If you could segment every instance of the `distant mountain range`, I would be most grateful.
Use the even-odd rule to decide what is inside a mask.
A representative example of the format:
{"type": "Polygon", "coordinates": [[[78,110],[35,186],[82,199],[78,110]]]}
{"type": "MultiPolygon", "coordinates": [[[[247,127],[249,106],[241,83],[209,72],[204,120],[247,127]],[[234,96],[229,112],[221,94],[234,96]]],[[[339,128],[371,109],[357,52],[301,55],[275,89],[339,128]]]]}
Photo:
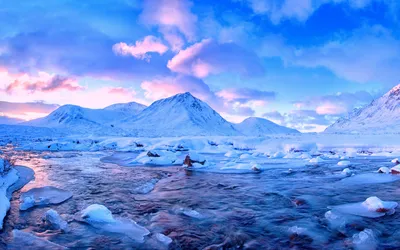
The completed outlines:
{"type": "Polygon", "coordinates": [[[325,132],[334,133],[399,133],[400,119],[400,85],[397,85],[384,95],[377,99],[367,106],[363,108],[357,109],[350,113],[346,116],[339,119],[325,130],[325,132]]]}
{"type": "Polygon", "coordinates": [[[294,133],[300,133],[296,130],[287,128],[276,124],[268,120],[260,118],[249,118],[238,124],[233,124],[227,121],[207,104],[187,92],[164,99],[155,102],[148,107],[134,102],[123,104],[115,104],[102,109],[91,109],[73,105],[65,105],[60,107],[45,117],[22,123],[24,125],[43,127],[57,128],[70,131],[75,133],[96,134],[100,133],[106,135],[127,135],[148,137],[169,136],[196,136],[217,135],[226,136],[237,135],[260,136],[271,134],[294,133]]]}
{"type": "Polygon", "coordinates": [[[281,126],[270,121],[266,119],[255,117],[251,117],[246,119],[242,122],[233,126],[240,132],[245,135],[250,136],[260,136],[270,134],[291,134],[300,133],[299,131],[283,126],[281,126]]]}

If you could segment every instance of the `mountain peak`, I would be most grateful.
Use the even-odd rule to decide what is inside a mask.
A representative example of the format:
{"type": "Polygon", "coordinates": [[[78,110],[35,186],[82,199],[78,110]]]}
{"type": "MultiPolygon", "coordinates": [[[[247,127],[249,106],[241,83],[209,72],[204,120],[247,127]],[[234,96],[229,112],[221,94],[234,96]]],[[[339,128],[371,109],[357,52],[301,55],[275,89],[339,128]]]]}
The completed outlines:
{"type": "Polygon", "coordinates": [[[239,124],[235,124],[235,128],[239,131],[245,135],[252,136],[262,136],[270,134],[290,134],[299,133],[299,131],[283,126],[277,124],[267,119],[258,117],[249,117],[244,120],[240,123],[239,124]]]}
{"type": "Polygon", "coordinates": [[[390,90],[387,94],[387,95],[392,96],[400,96],[400,84],[397,85],[390,90]]]}

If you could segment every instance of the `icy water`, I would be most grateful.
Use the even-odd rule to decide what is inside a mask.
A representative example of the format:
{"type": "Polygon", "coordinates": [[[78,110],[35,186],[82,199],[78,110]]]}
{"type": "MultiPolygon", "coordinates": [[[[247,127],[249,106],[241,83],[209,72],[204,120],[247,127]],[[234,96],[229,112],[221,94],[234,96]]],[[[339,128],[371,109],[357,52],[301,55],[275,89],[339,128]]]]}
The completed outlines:
{"type": "MultiPolygon", "coordinates": [[[[397,249],[400,245],[400,212],[398,208],[395,214],[373,219],[358,217],[341,230],[332,229],[324,216],[330,206],[362,201],[371,196],[377,196],[383,200],[400,201],[400,181],[386,179],[378,181],[387,183],[367,183],[362,179],[349,179],[340,174],[343,167],[337,167],[332,161],[317,167],[306,166],[295,168],[291,174],[284,168],[271,168],[260,173],[232,174],[187,171],[178,166],[155,167],[139,166],[127,167],[125,163],[136,155],[132,153],[91,152],[48,153],[19,152],[17,164],[32,168],[35,172],[35,180],[26,185],[21,191],[26,191],[32,188],[49,185],[71,191],[74,197],[61,204],[44,207],[38,207],[25,211],[19,211],[19,197],[21,192],[14,193],[11,203],[12,207],[5,221],[5,229],[1,234],[0,249],[11,242],[10,232],[14,229],[21,229],[71,249],[168,249],[156,239],[156,233],[162,233],[172,239],[169,249],[348,249],[353,249],[352,236],[367,228],[371,229],[375,232],[378,249],[397,249]],[[150,230],[151,234],[145,237],[144,243],[138,243],[121,234],[109,233],[92,227],[76,219],[76,214],[93,203],[102,204],[109,208],[115,216],[131,219],[150,230]],[[41,220],[42,215],[51,207],[68,220],[71,230],[67,233],[47,230],[41,220]],[[57,158],[43,159],[44,155],[50,155],[57,158]]],[[[351,168],[357,176],[375,171],[382,166],[391,166],[390,159],[380,158],[352,159],[355,165],[351,168]]],[[[224,160],[222,155],[208,156],[219,160],[224,160]]]]}

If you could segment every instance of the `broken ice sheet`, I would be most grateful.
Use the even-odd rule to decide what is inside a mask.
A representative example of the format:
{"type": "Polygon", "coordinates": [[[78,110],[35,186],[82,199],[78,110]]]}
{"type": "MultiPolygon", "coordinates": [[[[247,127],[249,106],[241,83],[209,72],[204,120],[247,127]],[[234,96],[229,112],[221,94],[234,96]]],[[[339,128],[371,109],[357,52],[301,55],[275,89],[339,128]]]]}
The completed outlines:
{"type": "Polygon", "coordinates": [[[355,215],[363,217],[374,218],[383,217],[381,216],[389,215],[394,213],[394,209],[398,206],[398,202],[388,201],[383,201],[376,197],[369,197],[366,201],[357,203],[352,203],[335,206],[329,207],[334,212],[345,214],[355,215]]]}
{"type": "Polygon", "coordinates": [[[20,198],[21,203],[20,206],[20,210],[26,210],[32,207],[37,206],[45,206],[53,204],[59,204],[71,198],[73,194],[69,191],[50,186],[44,186],[46,187],[34,188],[28,191],[23,193],[20,198]]]}
{"type": "Polygon", "coordinates": [[[114,218],[110,210],[106,207],[102,205],[96,204],[92,204],[85,209],[80,212],[80,218],[85,222],[96,228],[109,232],[123,234],[135,241],[140,242],[144,242],[144,236],[151,234],[146,228],[139,225],[134,221],[129,219],[123,218],[114,218]]]}

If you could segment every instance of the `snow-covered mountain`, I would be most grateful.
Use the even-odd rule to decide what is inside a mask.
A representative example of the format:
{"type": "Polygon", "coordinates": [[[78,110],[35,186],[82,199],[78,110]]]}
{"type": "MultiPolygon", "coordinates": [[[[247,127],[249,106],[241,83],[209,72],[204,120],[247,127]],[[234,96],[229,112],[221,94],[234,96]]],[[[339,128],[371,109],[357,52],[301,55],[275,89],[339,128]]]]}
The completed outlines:
{"type": "Polygon", "coordinates": [[[0,115],[0,124],[11,125],[20,123],[24,121],[24,120],[9,117],[0,115]]]}
{"type": "Polygon", "coordinates": [[[130,102],[128,103],[119,103],[108,106],[105,108],[103,109],[105,110],[121,112],[129,116],[130,115],[136,115],[146,108],[148,106],[134,102],[130,102]]]}
{"type": "Polygon", "coordinates": [[[365,107],[360,109],[356,109],[345,117],[339,119],[325,130],[325,132],[336,133],[334,132],[345,133],[400,133],[400,83],[381,97],[373,101],[372,103],[365,107]]]}
{"type": "Polygon", "coordinates": [[[98,133],[111,134],[125,134],[125,132],[114,125],[128,116],[122,112],[100,109],[91,109],[73,105],[63,105],[45,117],[33,120],[23,123],[23,125],[41,127],[56,128],[60,128],[79,133],[100,134],[98,133]]]}
{"type": "Polygon", "coordinates": [[[245,135],[250,136],[260,136],[274,134],[289,134],[300,133],[299,131],[283,126],[277,124],[270,121],[266,119],[255,117],[250,117],[238,124],[233,125],[237,130],[245,135]]]}
{"type": "Polygon", "coordinates": [[[128,130],[132,130],[140,136],[179,136],[190,135],[194,136],[209,135],[240,135],[240,133],[234,128],[232,124],[227,121],[223,118],[207,104],[188,93],[178,94],[169,98],[163,99],[155,102],[145,109],[135,117],[125,120],[121,127],[128,130]]]}

